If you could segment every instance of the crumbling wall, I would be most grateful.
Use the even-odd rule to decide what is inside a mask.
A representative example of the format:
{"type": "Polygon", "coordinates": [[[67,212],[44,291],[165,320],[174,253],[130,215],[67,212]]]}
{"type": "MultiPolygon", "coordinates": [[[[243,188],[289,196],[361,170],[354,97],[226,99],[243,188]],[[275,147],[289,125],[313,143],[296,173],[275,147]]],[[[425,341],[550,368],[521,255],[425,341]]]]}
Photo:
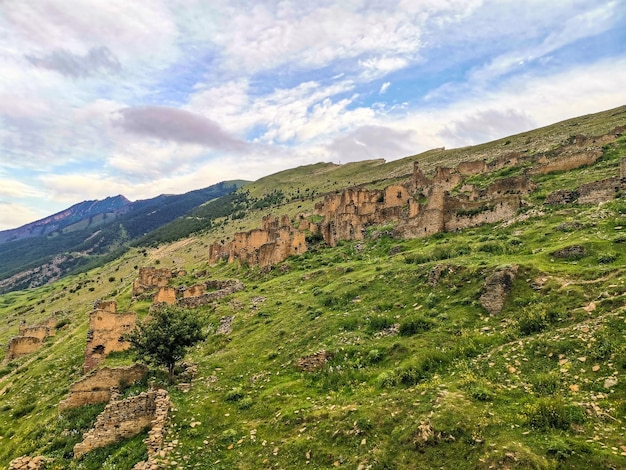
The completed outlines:
{"type": "Polygon", "coordinates": [[[598,204],[604,202],[610,201],[622,196],[626,191],[626,178],[613,177],[582,185],[575,190],[558,190],[551,193],[545,199],[544,204],[549,205],[560,205],[573,203],[584,204],[598,204]]]}
{"type": "Polygon", "coordinates": [[[626,191],[626,182],[620,178],[614,177],[582,185],[578,189],[578,198],[577,202],[581,204],[596,204],[613,200],[625,191],[626,191]]]}
{"type": "Polygon", "coordinates": [[[518,195],[514,195],[493,199],[488,202],[481,201],[463,202],[456,200],[449,199],[444,221],[444,231],[456,231],[479,225],[497,222],[511,218],[516,214],[520,206],[521,201],[518,195]]]}
{"type": "MultiPolygon", "coordinates": [[[[223,298],[234,293],[244,289],[244,284],[236,279],[223,281],[215,280],[208,281],[203,285],[208,289],[218,289],[213,291],[206,291],[202,294],[195,296],[189,295],[185,295],[177,300],[177,305],[185,307],[192,308],[208,304],[212,302],[223,298]]],[[[200,289],[195,289],[196,293],[200,291],[200,289]]]]}
{"type": "Polygon", "coordinates": [[[24,336],[35,337],[42,341],[47,337],[52,335],[49,334],[51,330],[48,326],[38,325],[32,326],[24,325],[20,325],[19,330],[19,336],[24,336]]]}
{"type": "Polygon", "coordinates": [[[214,243],[209,248],[209,263],[215,263],[221,260],[226,260],[230,263],[236,261],[252,265],[269,266],[279,263],[290,256],[303,253],[307,251],[304,232],[294,228],[287,216],[283,216],[279,219],[270,215],[263,218],[263,228],[244,232],[236,233],[232,241],[228,243],[214,243]]]}
{"type": "Polygon", "coordinates": [[[91,404],[107,402],[111,399],[111,388],[121,388],[125,385],[130,385],[144,379],[147,375],[148,370],[146,366],[141,364],[135,364],[131,366],[114,368],[106,367],[95,370],[70,386],[70,390],[67,398],[59,403],[59,411],[91,404]]]}
{"type": "Polygon", "coordinates": [[[11,338],[8,344],[6,355],[8,361],[21,356],[30,354],[40,349],[44,343],[40,338],[32,336],[18,336],[11,338]]]}
{"type": "Polygon", "coordinates": [[[487,164],[485,160],[478,160],[474,161],[461,162],[459,163],[457,169],[460,174],[464,176],[469,176],[484,173],[487,171],[487,164]]]}
{"type": "Polygon", "coordinates": [[[593,149],[585,151],[578,151],[574,153],[560,153],[557,159],[551,160],[544,164],[536,166],[529,171],[530,174],[546,174],[554,172],[571,170],[585,166],[594,164],[602,154],[601,149],[593,149]]]}
{"type": "Polygon", "coordinates": [[[95,310],[90,314],[85,355],[84,371],[87,372],[94,368],[110,353],[116,351],[124,351],[130,347],[130,343],[123,340],[123,336],[131,331],[135,327],[137,320],[137,315],[133,312],[120,313],[103,310],[95,310]]]}
{"type": "Polygon", "coordinates": [[[154,298],[153,303],[164,303],[170,305],[174,305],[176,302],[177,292],[176,288],[164,286],[166,287],[160,287],[157,293],[154,298]]]}
{"type": "Polygon", "coordinates": [[[151,291],[157,288],[167,286],[168,281],[177,273],[165,268],[141,267],[139,270],[138,278],[134,281],[132,293],[133,296],[138,296],[146,292],[151,291]]]}
{"type": "Polygon", "coordinates": [[[29,457],[31,456],[23,456],[12,460],[9,464],[8,470],[38,470],[43,469],[46,463],[46,459],[41,456],[29,457]]]}
{"type": "Polygon", "coordinates": [[[114,396],[97,419],[93,428],[84,434],[83,441],[74,446],[74,458],[79,458],[91,450],[103,447],[121,440],[130,438],[138,434],[147,428],[161,427],[161,443],[150,441],[149,456],[151,448],[153,453],[158,452],[162,443],[162,431],[170,405],[168,392],[164,390],[151,390],[120,401],[114,396]]]}

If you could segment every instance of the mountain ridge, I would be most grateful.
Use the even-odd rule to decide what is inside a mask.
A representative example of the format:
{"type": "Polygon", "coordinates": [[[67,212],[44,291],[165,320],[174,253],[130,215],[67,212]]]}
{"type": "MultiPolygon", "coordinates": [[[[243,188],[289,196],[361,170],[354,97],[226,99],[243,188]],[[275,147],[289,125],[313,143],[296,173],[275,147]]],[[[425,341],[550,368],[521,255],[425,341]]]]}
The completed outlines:
{"type": "Polygon", "coordinates": [[[19,227],[0,231],[0,243],[19,240],[25,238],[40,236],[46,235],[56,230],[60,230],[71,224],[78,222],[82,219],[105,213],[117,213],[132,202],[122,195],[107,197],[101,200],[88,200],[77,203],[56,213],[38,220],[23,225],[19,227]]]}

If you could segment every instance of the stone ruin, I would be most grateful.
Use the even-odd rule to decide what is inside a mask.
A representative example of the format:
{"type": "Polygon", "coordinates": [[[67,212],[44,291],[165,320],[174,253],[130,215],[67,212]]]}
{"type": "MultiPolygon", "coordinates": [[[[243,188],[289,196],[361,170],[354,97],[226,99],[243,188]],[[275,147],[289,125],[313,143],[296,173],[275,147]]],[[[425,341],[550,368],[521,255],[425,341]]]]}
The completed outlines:
{"type": "Polygon", "coordinates": [[[219,261],[224,260],[230,263],[236,261],[250,265],[265,266],[270,266],[278,263],[290,256],[305,253],[307,249],[304,232],[293,227],[288,216],[276,217],[269,215],[263,218],[262,228],[244,232],[236,233],[233,240],[228,243],[215,243],[209,246],[209,263],[214,264],[219,261]]]}
{"type": "Polygon", "coordinates": [[[89,374],[78,381],[71,385],[69,393],[67,398],[59,403],[59,411],[83,406],[91,404],[109,402],[111,398],[111,390],[115,388],[121,389],[125,385],[129,385],[142,380],[147,376],[148,369],[145,365],[139,364],[135,364],[131,366],[114,368],[108,367],[94,370],[89,374]]]}
{"type": "Polygon", "coordinates": [[[74,457],[78,459],[91,450],[107,446],[120,440],[130,438],[142,432],[147,428],[151,429],[147,439],[149,461],[140,463],[134,468],[152,468],[151,460],[158,456],[163,442],[163,430],[167,420],[170,406],[169,394],[166,390],[152,390],[124,399],[120,399],[119,393],[114,393],[103,411],[97,418],[93,428],[84,434],[83,441],[74,446],[74,457]]]}
{"type": "Polygon", "coordinates": [[[23,456],[15,459],[11,461],[9,465],[8,470],[39,470],[45,467],[46,461],[44,457],[40,456],[36,456],[32,457],[28,456],[23,456]]]}
{"type": "Polygon", "coordinates": [[[549,205],[558,205],[574,203],[583,204],[596,204],[616,199],[626,193],[626,158],[622,158],[620,162],[620,177],[612,177],[597,181],[581,185],[576,190],[558,190],[551,193],[545,199],[544,204],[549,205]]]}
{"type": "Polygon", "coordinates": [[[229,280],[208,280],[189,287],[183,286],[179,287],[165,286],[159,288],[153,298],[153,305],[165,304],[170,305],[176,305],[189,308],[193,308],[210,303],[223,298],[236,292],[243,290],[245,285],[236,279],[229,280]]]}
{"type": "Polygon", "coordinates": [[[156,289],[167,286],[170,280],[175,277],[180,277],[186,275],[185,271],[176,270],[172,270],[165,268],[143,267],[139,269],[138,278],[134,281],[132,291],[133,297],[139,297],[147,293],[151,293],[156,289]]]}
{"type": "MultiPolygon", "coordinates": [[[[459,230],[483,224],[498,222],[512,218],[522,205],[522,197],[537,189],[528,175],[570,170],[595,163],[602,154],[602,146],[613,141],[626,131],[626,125],[614,129],[605,135],[592,137],[577,136],[561,147],[552,151],[533,155],[514,151],[489,161],[484,159],[459,163],[457,168],[437,167],[432,177],[427,176],[415,161],[411,179],[405,183],[392,185],[382,190],[359,187],[348,188],[341,192],[329,194],[315,206],[315,215],[322,218],[321,223],[312,222],[300,214],[298,231],[294,233],[288,218],[283,216],[280,222],[271,216],[265,217],[263,229],[237,234],[232,243],[211,245],[209,252],[210,262],[239,260],[250,264],[266,266],[278,263],[290,255],[306,251],[306,243],[298,244],[298,250],[277,250],[271,235],[279,226],[288,234],[299,233],[298,240],[302,240],[306,231],[320,235],[329,246],[335,246],[340,240],[360,240],[365,238],[367,227],[374,225],[394,224],[393,235],[399,238],[412,238],[428,236],[438,232],[459,230]],[[484,189],[463,183],[468,176],[477,175],[520,165],[528,165],[521,175],[499,179],[484,189]]],[[[612,178],[582,186],[576,195],[567,195],[582,204],[611,199],[626,189],[626,160],[621,160],[620,178],[612,178]]]]}
{"type": "MultiPolygon", "coordinates": [[[[341,240],[364,240],[368,226],[395,223],[394,235],[400,238],[413,238],[427,236],[444,231],[452,231],[487,223],[497,222],[512,217],[521,206],[521,197],[535,189],[534,185],[526,176],[514,177],[498,181],[483,190],[465,184],[458,195],[450,195],[450,191],[462,183],[464,174],[455,169],[438,167],[433,178],[428,178],[415,161],[412,179],[404,185],[394,185],[381,190],[370,190],[363,188],[349,188],[338,194],[326,195],[325,200],[315,205],[315,214],[324,218],[320,223],[308,222],[307,229],[322,236],[329,246],[335,246],[341,240]]],[[[485,162],[469,162],[464,168],[465,175],[487,167],[485,162]]]]}
{"type": "Polygon", "coordinates": [[[88,372],[95,368],[109,353],[116,351],[122,351],[127,350],[131,344],[123,339],[124,335],[131,332],[137,322],[137,314],[133,312],[117,313],[117,305],[115,301],[101,302],[96,303],[95,309],[90,315],[85,354],[84,372],[88,372]]]}
{"type": "Polygon", "coordinates": [[[45,339],[51,336],[55,336],[55,330],[54,326],[56,322],[55,318],[51,317],[42,324],[36,325],[28,325],[24,323],[19,326],[19,335],[11,338],[8,344],[5,359],[10,360],[33,353],[43,347],[45,339]]]}

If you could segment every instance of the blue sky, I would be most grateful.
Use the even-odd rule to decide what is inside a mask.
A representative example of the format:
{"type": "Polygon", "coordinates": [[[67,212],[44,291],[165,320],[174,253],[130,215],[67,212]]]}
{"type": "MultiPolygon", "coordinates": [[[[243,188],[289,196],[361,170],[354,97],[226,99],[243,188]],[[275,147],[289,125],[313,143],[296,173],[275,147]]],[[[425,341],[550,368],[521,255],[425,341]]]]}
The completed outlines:
{"type": "Polygon", "coordinates": [[[83,200],[123,194],[133,201],[166,193],[182,193],[228,179],[255,179],[286,168],[322,161],[345,162],[376,158],[394,159],[442,146],[449,148],[480,143],[569,118],[626,104],[626,3],[621,0],[350,0],[339,1],[201,0],[2,0],[0,7],[0,230],[13,228],[51,214],[83,200]]]}

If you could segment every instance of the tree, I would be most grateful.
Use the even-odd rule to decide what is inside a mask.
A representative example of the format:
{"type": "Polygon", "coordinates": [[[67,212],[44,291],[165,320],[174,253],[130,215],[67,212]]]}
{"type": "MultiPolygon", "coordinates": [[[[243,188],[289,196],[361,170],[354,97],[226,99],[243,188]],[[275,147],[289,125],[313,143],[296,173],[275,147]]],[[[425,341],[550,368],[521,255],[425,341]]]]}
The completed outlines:
{"type": "Polygon", "coordinates": [[[203,331],[203,324],[194,311],[175,307],[165,307],[155,310],[147,320],[137,326],[125,339],[130,342],[139,360],[167,367],[170,384],[173,380],[175,364],[184,357],[188,348],[203,340],[207,336],[203,331]]]}

